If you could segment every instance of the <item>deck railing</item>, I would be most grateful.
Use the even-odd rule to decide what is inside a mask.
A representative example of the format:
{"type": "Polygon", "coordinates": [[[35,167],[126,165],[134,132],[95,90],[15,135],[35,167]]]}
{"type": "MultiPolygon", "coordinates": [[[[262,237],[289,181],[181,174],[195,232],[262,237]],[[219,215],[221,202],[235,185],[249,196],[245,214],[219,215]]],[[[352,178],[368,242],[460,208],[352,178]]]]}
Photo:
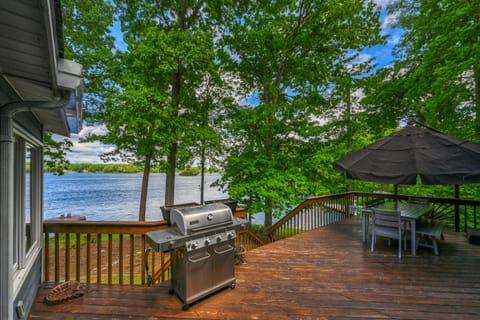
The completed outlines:
{"type": "MultiPolygon", "coordinates": [[[[167,280],[170,276],[170,265],[169,254],[158,253],[151,250],[149,255],[145,255],[147,246],[145,236],[147,232],[168,227],[165,221],[151,222],[119,222],[67,221],[56,220],[44,222],[44,280],[60,282],[74,279],[86,283],[123,284],[137,284],[144,285],[150,281],[145,268],[147,264],[154,283],[167,280]]],[[[272,242],[294,235],[323,227],[329,224],[336,223],[352,215],[358,214],[360,209],[366,202],[377,199],[386,199],[402,201],[409,201],[413,196],[377,193],[350,192],[338,194],[307,198],[265,232],[272,242]]],[[[452,231],[464,231],[468,228],[477,228],[480,201],[475,200],[436,198],[427,198],[434,210],[432,218],[442,220],[452,231]]],[[[242,245],[245,249],[250,250],[264,244],[264,240],[248,229],[238,232],[235,245],[242,245]]],[[[245,210],[241,207],[239,213],[245,215],[245,210]]]]}
{"type": "Polygon", "coordinates": [[[480,201],[475,200],[444,198],[421,197],[408,195],[397,195],[386,193],[349,192],[338,194],[307,198],[290,212],[270,228],[266,232],[271,241],[279,240],[290,236],[319,228],[329,224],[335,223],[349,216],[356,214],[360,214],[361,208],[370,202],[377,200],[387,200],[406,201],[422,199],[427,200],[429,204],[433,206],[433,212],[430,218],[440,220],[445,223],[450,230],[458,232],[464,231],[468,228],[477,228],[480,222],[478,217],[480,210],[480,201]]]}
{"type": "Polygon", "coordinates": [[[236,245],[240,245],[244,247],[247,251],[262,246],[266,244],[265,241],[249,229],[243,229],[245,230],[241,230],[237,233],[237,237],[235,241],[236,245]]]}
{"type": "MultiPolygon", "coordinates": [[[[168,253],[158,253],[153,250],[145,251],[148,247],[145,236],[146,232],[167,228],[167,221],[145,222],[81,221],[74,221],[67,219],[55,219],[44,221],[43,225],[44,239],[44,282],[52,281],[59,282],[75,280],[85,283],[120,284],[127,284],[144,285],[152,281],[156,283],[170,279],[170,259],[168,253]],[[148,265],[148,276],[146,269],[148,265]]],[[[249,230],[243,230],[238,233],[236,244],[240,244],[248,250],[263,245],[263,241],[249,230]]],[[[245,208],[238,208],[239,214],[245,214],[245,208]]]]}
{"type": "Polygon", "coordinates": [[[480,209],[480,200],[459,199],[449,198],[423,197],[408,195],[399,195],[376,193],[352,192],[350,193],[345,193],[354,197],[354,203],[361,205],[367,201],[373,199],[386,199],[402,201],[409,201],[413,199],[425,199],[433,208],[432,218],[443,221],[447,225],[450,230],[458,232],[464,232],[468,228],[478,228],[480,223],[479,219],[480,209]]]}
{"type": "Polygon", "coordinates": [[[294,235],[317,229],[330,224],[335,223],[348,217],[353,213],[355,201],[355,197],[354,193],[346,193],[332,195],[306,198],[305,200],[265,232],[271,241],[276,241],[294,235]]]}
{"type": "Polygon", "coordinates": [[[146,284],[145,264],[148,263],[152,273],[157,274],[161,272],[160,279],[168,277],[168,270],[165,266],[168,262],[168,255],[153,252],[149,257],[149,261],[145,260],[145,254],[146,244],[145,233],[167,227],[166,221],[152,222],[121,222],[99,221],[65,221],[53,220],[44,222],[44,244],[45,248],[44,267],[44,281],[66,281],[74,279],[85,283],[132,284],[146,284]]]}

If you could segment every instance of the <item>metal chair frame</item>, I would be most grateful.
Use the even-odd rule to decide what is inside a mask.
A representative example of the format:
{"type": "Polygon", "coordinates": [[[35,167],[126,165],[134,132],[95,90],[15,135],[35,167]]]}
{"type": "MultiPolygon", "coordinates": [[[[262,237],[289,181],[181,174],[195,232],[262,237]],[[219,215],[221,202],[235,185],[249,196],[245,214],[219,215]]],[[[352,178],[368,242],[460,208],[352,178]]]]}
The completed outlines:
{"type": "Polygon", "coordinates": [[[376,240],[377,237],[383,237],[398,240],[398,257],[401,258],[402,250],[402,239],[404,239],[403,234],[404,233],[403,226],[404,224],[401,218],[401,212],[397,210],[389,210],[372,208],[371,243],[371,251],[374,252],[376,240]]]}

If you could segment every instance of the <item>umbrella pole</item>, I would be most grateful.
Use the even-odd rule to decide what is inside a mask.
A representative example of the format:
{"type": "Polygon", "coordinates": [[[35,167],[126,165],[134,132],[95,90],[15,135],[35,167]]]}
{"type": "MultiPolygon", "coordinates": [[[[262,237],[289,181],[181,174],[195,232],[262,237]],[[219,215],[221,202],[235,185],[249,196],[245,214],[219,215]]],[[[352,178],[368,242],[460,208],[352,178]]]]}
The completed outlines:
{"type": "MultiPolygon", "coordinates": [[[[458,232],[460,231],[460,225],[459,206],[457,200],[455,203],[455,231],[458,232]]],[[[458,200],[459,198],[459,186],[457,183],[455,186],[455,199],[458,200]]]]}
{"type": "Polygon", "coordinates": [[[398,184],[395,184],[394,187],[394,195],[397,196],[398,194],[398,184]]]}

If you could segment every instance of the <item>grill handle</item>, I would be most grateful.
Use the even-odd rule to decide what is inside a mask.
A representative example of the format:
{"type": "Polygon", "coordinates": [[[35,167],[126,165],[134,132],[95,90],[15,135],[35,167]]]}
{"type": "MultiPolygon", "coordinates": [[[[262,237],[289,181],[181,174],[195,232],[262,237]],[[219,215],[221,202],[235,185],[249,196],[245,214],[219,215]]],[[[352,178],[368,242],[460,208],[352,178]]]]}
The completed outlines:
{"type": "Polygon", "coordinates": [[[193,263],[196,263],[207,259],[211,257],[211,256],[208,252],[204,252],[207,254],[196,259],[192,259],[192,257],[189,257],[188,260],[193,263]]]}
{"type": "Polygon", "coordinates": [[[217,248],[214,249],[215,253],[219,254],[223,254],[227,252],[231,251],[235,248],[233,246],[229,245],[222,248],[226,248],[223,250],[217,250],[217,248]]]}
{"type": "Polygon", "coordinates": [[[210,229],[212,229],[218,227],[224,226],[232,224],[232,221],[226,221],[228,222],[223,222],[215,224],[213,224],[206,226],[196,228],[192,228],[191,231],[194,232],[210,229]]]}

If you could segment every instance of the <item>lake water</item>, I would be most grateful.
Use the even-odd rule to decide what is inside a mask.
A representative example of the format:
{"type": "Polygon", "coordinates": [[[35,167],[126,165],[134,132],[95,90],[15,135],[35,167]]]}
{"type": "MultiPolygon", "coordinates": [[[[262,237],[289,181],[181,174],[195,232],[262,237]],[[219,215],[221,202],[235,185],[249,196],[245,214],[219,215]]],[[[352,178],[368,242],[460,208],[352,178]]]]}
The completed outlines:
{"type": "MultiPolygon", "coordinates": [[[[142,174],[77,173],[69,173],[62,176],[56,176],[52,174],[44,174],[44,218],[46,219],[58,217],[63,214],[69,214],[82,215],[91,221],[105,220],[112,221],[138,220],[138,213],[140,197],[142,174]]],[[[150,175],[146,215],[146,220],[162,220],[160,207],[164,205],[165,183],[165,174],[154,173],[150,175]]],[[[200,202],[200,176],[176,176],[175,203],[200,202]]],[[[215,187],[209,187],[213,182],[221,177],[217,174],[207,174],[205,178],[205,200],[214,200],[228,198],[227,194],[215,187]]]]}

